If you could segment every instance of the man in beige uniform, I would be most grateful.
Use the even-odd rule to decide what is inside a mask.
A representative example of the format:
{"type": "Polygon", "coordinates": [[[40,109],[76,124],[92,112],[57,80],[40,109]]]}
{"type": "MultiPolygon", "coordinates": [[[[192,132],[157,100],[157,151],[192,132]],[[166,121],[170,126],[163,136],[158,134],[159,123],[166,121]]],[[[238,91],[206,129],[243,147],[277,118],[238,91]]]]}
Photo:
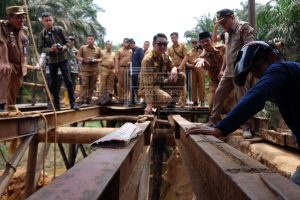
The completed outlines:
{"type": "MultiPolygon", "coordinates": [[[[219,74],[222,67],[224,63],[225,51],[225,45],[219,43],[215,45],[212,41],[211,35],[209,32],[205,31],[206,32],[201,32],[199,35],[199,42],[203,49],[199,59],[197,59],[196,68],[202,68],[207,71],[208,71],[208,75],[210,78],[208,96],[209,108],[212,109],[215,92],[218,86],[219,82],[219,74]]],[[[232,94],[228,95],[227,95],[225,103],[225,110],[223,111],[227,112],[230,110],[234,103],[234,99],[232,94]]]]}
{"type": "Polygon", "coordinates": [[[27,75],[27,69],[25,66],[25,46],[28,42],[27,33],[25,26],[24,28],[25,16],[26,14],[22,7],[18,6],[11,6],[6,8],[7,21],[0,21],[0,112],[6,110],[5,105],[16,105],[16,98],[23,81],[23,76],[27,75]]]}
{"type": "MultiPolygon", "coordinates": [[[[168,46],[167,52],[168,54],[171,58],[174,65],[178,67],[179,71],[182,72],[185,76],[186,78],[186,70],[185,66],[187,59],[187,55],[188,51],[186,45],[183,43],[179,43],[178,38],[178,33],[176,32],[174,32],[170,34],[170,35],[173,45],[169,47],[168,46]]],[[[186,89],[184,89],[184,93],[183,91],[181,98],[180,96],[180,105],[183,106],[186,104],[186,89]]]]}
{"type": "Polygon", "coordinates": [[[127,42],[128,38],[124,38],[122,47],[116,52],[115,66],[115,70],[117,75],[118,81],[118,90],[119,102],[123,103],[125,98],[127,98],[129,93],[129,67],[131,60],[132,52],[130,48],[129,49],[129,45],[127,42]]]}
{"type": "MultiPolygon", "coordinates": [[[[246,44],[255,40],[255,31],[247,22],[239,21],[235,18],[233,10],[227,9],[223,9],[217,12],[217,23],[221,25],[224,30],[228,33],[228,40],[226,44],[226,67],[215,94],[214,102],[211,114],[210,123],[214,124],[220,120],[221,120],[221,113],[223,109],[224,101],[230,92],[234,89],[237,100],[241,99],[250,87],[250,81],[252,77],[249,75],[244,87],[237,86],[234,82],[234,62],[239,50],[246,44]]],[[[243,134],[246,139],[252,136],[251,134],[249,125],[245,124],[243,127],[243,134]]]]}
{"type": "Polygon", "coordinates": [[[107,92],[113,95],[114,89],[115,71],[114,73],[115,59],[115,54],[112,50],[113,45],[111,41],[109,40],[105,42],[106,46],[106,49],[102,51],[102,60],[100,64],[100,95],[103,95],[104,92],[107,92]]]}
{"type": "Polygon", "coordinates": [[[201,106],[204,106],[205,96],[205,70],[202,68],[196,68],[195,65],[196,64],[195,62],[197,58],[199,58],[202,51],[203,50],[199,49],[197,41],[194,39],[193,38],[192,43],[193,47],[189,53],[188,51],[187,57],[188,57],[186,65],[191,71],[192,87],[192,98],[193,104],[194,106],[198,106],[198,99],[200,102],[201,106]]]}
{"type": "Polygon", "coordinates": [[[153,37],[153,50],[148,53],[144,58],[142,62],[140,77],[140,81],[143,80],[143,86],[142,91],[144,95],[147,106],[145,109],[145,114],[149,114],[152,112],[152,108],[163,105],[167,105],[172,102],[176,102],[182,93],[184,85],[184,74],[179,72],[178,68],[172,62],[167,54],[165,54],[167,47],[168,42],[166,37],[163,33],[159,33],[153,37]]]}
{"type": "Polygon", "coordinates": [[[80,47],[77,54],[77,58],[82,64],[81,70],[82,78],[82,83],[80,92],[79,103],[85,103],[90,105],[93,94],[93,92],[97,82],[99,71],[99,62],[101,62],[102,61],[101,56],[102,58],[101,49],[94,44],[94,36],[90,34],[87,38],[87,44],[80,47]]]}

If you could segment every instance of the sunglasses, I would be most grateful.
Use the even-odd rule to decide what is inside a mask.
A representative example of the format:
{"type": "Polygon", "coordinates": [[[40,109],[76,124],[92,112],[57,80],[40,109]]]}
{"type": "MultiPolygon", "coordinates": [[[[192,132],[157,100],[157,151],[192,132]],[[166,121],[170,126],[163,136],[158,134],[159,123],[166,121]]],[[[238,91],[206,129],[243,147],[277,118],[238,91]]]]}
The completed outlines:
{"type": "Polygon", "coordinates": [[[159,42],[155,43],[160,47],[163,46],[167,47],[168,43],[169,42],[159,42]]]}

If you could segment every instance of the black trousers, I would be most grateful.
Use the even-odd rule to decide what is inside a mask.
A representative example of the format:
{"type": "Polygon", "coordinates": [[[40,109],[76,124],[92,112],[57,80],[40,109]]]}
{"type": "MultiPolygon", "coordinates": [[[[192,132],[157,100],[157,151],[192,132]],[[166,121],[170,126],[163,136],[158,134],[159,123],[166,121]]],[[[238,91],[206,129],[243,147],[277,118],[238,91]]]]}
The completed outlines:
{"type": "Polygon", "coordinates": [[[52,84],[51,85],[54,100],[54,104],[56,108],[60,108],[60,101],[59,94],[60,88],[59,84],[57,84],[59,80],[58,79],[58,75],[57,73],[59,68],[60,68],[65,84],[67,88],[68,94],[70,101],[70,103],[71,107],[73,105],[75,100],[74,97],[74,93],[73,84],[71,78],[70,72],[68,67],[67,66],[68,61],[66,59],[66,61],[55,63],[53,63],[49,64],[50,75],[52,84]]]}
{"type": "Polygon", "coordinates": [[[131,103],[138,103],[136,102],[135,101],[135,96],[139,94],[136,93],[138,93],[139,85],[139,75],[137,74],[133,74],[131,78],[132,82],[131,83],[131,89],[130,93],[131,93],[130,97],[131,97],[130,99],[131,103]]]}

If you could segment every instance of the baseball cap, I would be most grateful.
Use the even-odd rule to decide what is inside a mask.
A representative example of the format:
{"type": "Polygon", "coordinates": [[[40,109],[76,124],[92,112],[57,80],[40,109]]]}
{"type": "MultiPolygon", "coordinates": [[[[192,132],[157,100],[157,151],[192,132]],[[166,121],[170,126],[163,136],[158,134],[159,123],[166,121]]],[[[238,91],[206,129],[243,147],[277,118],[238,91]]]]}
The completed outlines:
{"type": "Polygon", "coordinates": [[[223,10],[219,10],[217,13],[217,20],[216,22],[218,23],[224,20],[226,16],[227,17],[235,14],[234,13],[232,10],[228,9],[221,9],[223,10]]]}

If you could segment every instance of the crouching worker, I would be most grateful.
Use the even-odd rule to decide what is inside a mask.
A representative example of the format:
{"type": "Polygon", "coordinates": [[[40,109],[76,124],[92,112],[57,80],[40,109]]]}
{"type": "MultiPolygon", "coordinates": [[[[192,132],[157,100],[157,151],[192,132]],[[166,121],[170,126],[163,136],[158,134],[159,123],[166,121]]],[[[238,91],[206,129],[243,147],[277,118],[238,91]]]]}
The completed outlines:
{"type": "MultiPolygon", "coordinates": [[[[252,116],[264,108],[265,102],[274,99],[284,120],[291,130],[297,141],[297,144],[300,145],[300,121],[298,115],[300,112],[300,94],[294,91],[300,91],[300,63],[288,61],[284,61],[280,58],[282,57],[275,45],[266,43],[261,41],[255,41],[247,44],[242,48],[237,57],[235,63],[235,76],[234,80],[237,85],[243,86],[247,77],[249,72],[260,79],[254,87],[249,90],[228,115],[213,128],[193,128],[186,132],[189,134],[197,134],[212,135],[218,137],[227,135],[239,128],[241,124],[245,122],[252,116]]],[[[300,168],[299,165],[291,180],[300,186],[300,168]]]]}
{"type": "Polygon", "coordinates": [[[184,87],[184,83],[185,79],[183,74],[178,72],[177,67],[173,66],[172,61],[166,53],[168,43],[166,35],[159,33],[153,37],[153,50],[146,55],[143,60],[141,70],[140,76],[140,80],[143,84],[143,88],[141,90],[142,94],[145,96],[145,100],[147,105],[145,109],[145,114],[149,114],[152,112],[152,108],[155,107],[172,104],[175,105],[183,91],[184,87]]]}

